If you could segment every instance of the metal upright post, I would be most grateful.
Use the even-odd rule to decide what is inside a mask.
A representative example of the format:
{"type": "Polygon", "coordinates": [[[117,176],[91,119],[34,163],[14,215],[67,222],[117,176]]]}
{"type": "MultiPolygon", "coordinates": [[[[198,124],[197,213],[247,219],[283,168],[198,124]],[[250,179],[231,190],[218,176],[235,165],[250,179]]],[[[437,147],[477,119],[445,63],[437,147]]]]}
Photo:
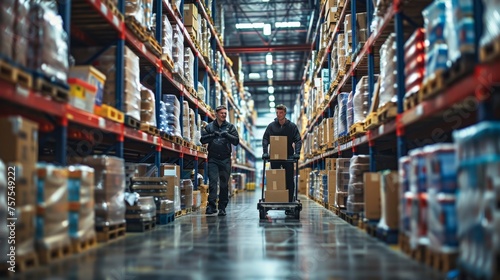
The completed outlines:
{"type": "MultiPolygon", "coordinates": [[[[373,46],[370,46],[368,50],[368,94],[369,92],[368,99],[368,108],[371,108],[371,104],[374,92],[374,85],[375,81],[374,72],[374,59],[373,46]]],[[[369,140],[370,171],[372,172],[376,172],[376,163],[375,158],[376,152],[376,148],[373,141],[369,140]]],[[[373,20],[373,15],[374,9],[372,0],[367,0],[367,22],[371,24],[373,20]]],[[[368,38],[372,35],[370,28],[368,28],[368,38]]],[[[368,137],[369,139],[372,133],[368,130],[368,137]]]]}
{"type": "Polygon", "coordinates": [[[55,130],[56,145],[55,158],[56,162],[62,166],[65,166],[67,163],[66,157],[67,151],[67,133],[68,119],[64,116],[58,121],[60,121],[55,130]]]}
{"type": "MultiPolygon", "coordinates": [[[[155,95],[155,115],[156,119],[157,127],[160,127],[160,123],[161,117],[160,118],[161,103],[160,103],[162,96],[162,86],[163,70],[161,58],[157,62],[157,67],[155,95]]],[[[163,25],[162,16],[156,16],[156,24],[155,37],[158,43],[162,44],[163,30],[163,25]]],[[[161,155],[162,149],[160,144],[157,148],[155,156],[155,164],[157,168],[158,177],[161,163],[161,155]]],[[[163,4],[163,0],[156,0],[155,2],[156,8],[156,15],[162,15],[163,4]]]]}
{"type": "MultiPolygon", "coordinates": [[[[115,108],[123,112],[123,104],[124,82],[124,63],[125,41],[125,27],[119,32],[119,39],[117,40],[115,58],[116,71],[115,74],[115,89],[116,95],[115,108]]],[[[115,145],[115,155],[118,157],[123,158],[124,151],[123,134],[123,130],[122,133],[117,136],[117,142],[115,145]]],[[[118,9],[123,15],[125,11],[125,0],[118,0],[118,9]]]]}
{"type": "MultiPolygon", "coordinates": [[[[480,62],[479,50],[480,48],[480,39],[483,33],[483,20],[482,16],[483,16],[484,9],[482,1],[473,1],[474,9],[474,17],[475,29],[474,27],[475,35],[475,57],[476,63],[480,62]]],[[[479,103],[477,116],[479,121],[491,120],[495,118],[494,117],[493,107],[490,102],[486,102],[482,99],[479,103]]],[[[493,95],[492,99],[496,98],[493,95]]]]}
{"type": "Polygon", "coordinates": [[[395,1],[395,20],[396,44],[397,66],[397,106],[398,110],[397,127],[397,137],[398,159],[404,156],[407,154],[406,139],[403,127],[399,120],[399,116],[404,110],[403,103],[405,92],[405,83],[404,60],[404,43],[403,20],[403,14],[401,10],[401,5],[400,1],[395,1]]]}

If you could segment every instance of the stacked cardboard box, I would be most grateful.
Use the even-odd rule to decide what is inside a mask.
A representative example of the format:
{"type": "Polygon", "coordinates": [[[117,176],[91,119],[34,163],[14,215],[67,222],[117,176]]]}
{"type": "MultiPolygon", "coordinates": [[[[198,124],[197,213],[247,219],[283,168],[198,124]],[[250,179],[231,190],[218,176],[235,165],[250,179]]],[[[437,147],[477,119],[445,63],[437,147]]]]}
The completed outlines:
{"type": "Polygon", "coordinates": [[[283,169],[275,169],[271,170],[266,170],[266,181],[265,202],[288,202],[288,190],[286,189],[285,170],[283,169]]]}
{"type": "Polygon", "coordinates": [[[185,180],[181,180],[180,186],[181,186],[180,190],[181,194],[181,209],[192,208],[193,204],[193,184],[191,180],[189,179],[183,179],[185,180]]]}
{"type": "Polygon", "coordinates": [[[94,169],[87,166],[68,166],[68,191],[69,213],[69,235],[71,239],[87,240],[93,238],[95,235],[95,223],[94,200],[94,191],[95,187],[94,178],[94,169]]]}
{"type": "Polygon", "coordinates": [[[341,208],[345,208],[347,204],[348,189],[349,179],[349,173],[350,159],[346,158],[336,158],[336,185],[335,202],[335,206],[341,208]]]}
{"type": "Polygon", "coordinates": [[[348,190],[347,211],[351,213],[361,213],[364,209],[364,187],[363,174],[369,171],[370,167],[370,160],[369,156],[363,155],[359,155],[357,156],[353,156],[350,161],[349,174],[350,174],[348,190]]]}

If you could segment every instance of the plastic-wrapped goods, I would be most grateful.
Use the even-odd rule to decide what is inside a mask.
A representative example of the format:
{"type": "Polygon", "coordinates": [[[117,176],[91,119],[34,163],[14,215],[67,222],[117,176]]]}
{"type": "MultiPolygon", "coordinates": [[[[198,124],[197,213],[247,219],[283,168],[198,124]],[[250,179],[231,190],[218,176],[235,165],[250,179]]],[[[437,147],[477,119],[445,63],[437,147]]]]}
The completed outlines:
{"type": "Polygon", "coordinates": [[[69,65],[68,60],[68,36],[66,32],[63,28],[62,18],[58,14],[57,6],[55,2],[35,2],[31,4],[29,15],[31,24],[30,29],[30,41],[28,55],[28,67],[53,80],[59,82],[66,83],[69,65]]]}
{"type": "Polygon", "coordinates": [[[187,82],[187,85],[194,88],[194,55],[190,47],[186,47],[185,49],[184,47],[184,76],[187,82]]]}
{"type": "Polygon", "coordinates": [[[347,105],[348,93],[340,93],[337,98],[339,106],[339,113],[338,128],[339,136],[343,136],[347,134],[349,128],[347,125],[347,105]]]}
{"type": "Polygon", "coordinates": [[[169,135],[182,137],[179,117],[180,115],[180,103],[176,96],[171,94],[163,94],[163,101],[165,102],[166,116],[166,128],[164,131],[169,135]]]}
{"type": "Polygon", "coordinates": [[[368,76],[363,76],[359,81],[356,86],[356,93],[353,98],[353,123],[363,122],[368,114],[369,110],[369,101],[368,80],[368,76]]]}
{"type": "Polygon", "coordinates": [[[124,161],[123,159],[111,156],[89,156],[85,158],[83,163],[93,168],[94,168],[94,175],[95,189],[94,193],[95,207],[95,225],[100,227],[120,224],[125,222],[125,204],[124,200],[125,182],[124,161]]]}
{"type": "Polygon", "coordinates": [[[455,144],[449,144],[444,143],[440,144],[435,144],[427,147],[428,149],[428,154],[426,162],[427,182],[428,190],[432,189],[436,190],[436,193],[444,193],[455,194],[457,190],[457,174],[455,148],[455,144]]]}
{"type": "Polygon", "coordinates": [[[194,143],[195,143],[195,139],[196,135],[195,135],[198,130],[196,123],[196,117],[193,109],[190,108],[189,113],[190,124],[190,128],[191,142],[194,143]]]}
{"type": "Polygon", "coordinates": [[[0,4],[0,30],[3,30],[0,34],[0,55],[9,58],[13,57],[13,53],[14,45],[13,47],[14,32],[15,10],[13,5],[0,4]]]}
{"type": "Polygon", "coordinates": [[[451,2],[447,5],[451,7],[447,12],[447,22],[444,36],[445,35],[449,49],[449,61],[453,63],[464,54],[473,54],[475,49],[475,27],[473,15],[474,9],[473,0],[448,0],[451,2]]]}
{"type": "Polygon", "coordinates": [[[177,73],[182,76],[183,75],[184,59],[184,36],[182,32],[182,28],[180,26],[176,25],[172,25],[173,32],[172,36],[173,36],[172,58],[174,62],[174,67],[173,72],[177,73]]]}
{"type": "Polygon", "coordinates": [[[363,174],[370,171],[370,157],[366,155],[357,155],[359,156],[354,156],[350,159],[349,174],[348,192],[347,205],[347,211],[351,213],[358,213],[364,211],[364,183],[363,174]]]}
{"type": "Polygon", "coordinates": [[[206,90],[203,86],[202,83],[198,82],[198,86],[197,95],[200,100],[204,101],[205,99],[206,94],[206,90]]]}
{"type": "Polygon", "coordinates": [[[458,250],[457,224],[456,203],[456,196],[452,194],[437,193],[436,190],[429,190],[428,197],[428,232],[427,232],[430,244],[429,248],[438,252],[454,252],[458,250]]]}
{"type": "Polygon", "coordinates": [[[178,99],[175,95],[171,94],[164,94],[163,96],[163,100],[167,106],[167,113],[169,114],[173,114],[174,116],[179,117],[180,115],[180,103],[178,99]]]}
{"type": "Polygon", "coordinates": [[[191,137],[190,120],[189,109],[190,111],[189,104],[187,101],[183,101],[183,121],[182,128],[183,126],[182,134],[183,132],[183,137],[186,141],[191,142],[191,137]]]}
{"type": "Polygon", "coordinates": [[[345,41],[345,33],[341,33],[337,35],[337,58],[338,72],[342,72],[343,73],[347,72],[346,66],[347,58],[346,58],[348,54],[346,50],[345,41]]]}
{"type": "Polygon", "coordinates": [[[174,201],[166,199],[162,199],[157,207],[157,214],[168,214],[175,213],[174,206],[174,201]]]}
{"type": "Polygon", "coordinates": [[[427,163],[426,163],[428,151],[429,148],[418,148],[408,152],[411,159],[411,171],[409,175],[410,181],[410,191],[414,193],[422,193],[426,192],[428,187],[427,184],[428,183],[427,178],[427,171],[426,167],[427,163]]]}
{"type": "Polygon", "coordinates": [[[480,39],[480,45],[483,46],[497,39],[500,35],[500,2],[493,0],[482,0],[484,6],[483,19],[483,33],[480,39]]]}
{"type": "Polygon", "coordinates": [[[142,26],[146,27],[146,23],[145,21],[143,5],[142,5],[143,0],[126,0],[125,3],[125,16],[130,17],[134,17],[142,26]]]}
{"type": "Polygon", "coordinates": [[[126,204],[126,212],[125,217],[128,223],[134,223],[141,222],[152,221],[156,214],[156,207],[155,200],[153,196],[140,195],[136,193],[132,194],[128,193],[128,198],[125,200],[129,203],[126,204]]]}
{"type": "Polygon", "coordinates": [[[424,82],[433,77],[434,73],[440,70],[447,69],[448,55],[448,47],[445,35],[450,33],[450,27],[447,23],[447,10],[451,10],[451,5],[450,0],[436,0],[426,7],[422,13],[424,20],[424,25],[426,36],[426,70],[424,82]]]}
{"type": "Polygon", "coordinates": [[[409,234],[410,230],[410,223],[411,209],[407,206],[412,206],[407,203],[408,199],[405,197],[411,195],[410,188],[409,176],[411,165],[411,160],[409,156],[404,156],[399,159],[399,177],[400,187],[399,191],[400,197],[399,209],[400,217],[400,231],[403,233],[409,234]]]}
{"type": "Polygon", "coordinates": [[[36,244],[38,248],[49,249],[63,246],[69,243],[68,216],[68,170],[65,168],[57,167],[53,165],[37,164],[38,181],[37,182],[37,205],[36,228],[36,244]]]}
{"type": "Polygon", "coordinates": [[[90,167],[81,165],[82,166],[68,166],[68,191],[69,213],[69,236],[72,238],[83,240],[89,239],[95,236],[95,217],[93,205],[94,205],[94,190],[95,186],[94,179],[94,169],[90,167]]]}
{"type": "Polygon", "coordinates": [[[346,107],[346,111],[347,131],[348,132],[350,128],[353,124],[353,92],[351,91],[348,96],[346,107]]]}
{"type": "Polygon", "coordinates": [[[420,28],[415,31],[405,43],[405,82],[406,96],[408,96],[419,91],[422,85],[423,80],[425,72],[425,30],[422,28],[420,28]]]}
{"type": "Polygon", "coordinates": [[[193,199],[193,184],[191,180],[189,179],[183,179],[185,180],[181,180],[181,188],[180,186],[181,194],[181,209],[191,208],[192,207],[193,199]]]}
{"type": "Polygon", "coordinates": [[[153,126],[156,126],[155,104],[155,96],[153,92],[147,88],[143,86],[142,85],[141,92],[141,119],[140,117],[141,122],[146,123],[153,126]]]}
{"type": "MultiPolygon", "coordinates": [[[[333,120],[334,124],[333,135],[333,139],[337,139],[339,135],[339,121],[338,123],[339,116],[339,108],[338,104],[336,104],[334,110],[333,120]]],[[[335,146],[335,143],[334,144],[335,146]]]]}
{"type": "Polygon", "coordinates": [[[152,30],[154,17],[153,10],[153,0],[142,0],[142,5],[144,13],[144,18],[145,26],[147,30],[152,30]]]}
{"type": "Polygon", "coordinates": [[[380,69],[381,73],[380,76],[381,78],[379,100],[379,108],[383,106],[389,102],[397,102],[397,77],[396,70],[397,72],[396,47],[395,34],[391,32],[391,34],[382,46],[380,50],[380,69]]]}

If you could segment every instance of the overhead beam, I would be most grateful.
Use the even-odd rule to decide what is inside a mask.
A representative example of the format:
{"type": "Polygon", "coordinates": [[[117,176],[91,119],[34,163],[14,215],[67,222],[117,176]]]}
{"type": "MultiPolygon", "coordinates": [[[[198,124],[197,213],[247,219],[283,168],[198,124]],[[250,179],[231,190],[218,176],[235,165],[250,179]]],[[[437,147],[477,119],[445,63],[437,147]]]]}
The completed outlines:
{"type": "Polygon", "coordinates": [[[295,44],[293,45],[274,45],[264,46],[260,45],[258,46],[225,46],[224,49],[226,53],[256,53],[279,52],[289,52],[306,51],[310,51],[312,47],[310,44],[295,44]]]}
{"type": "MultiPolygon", "coordinates": [[[[273,80],[272,85],[276,87],[277,86],[298,86],[302,85],[303,81],[301,80],[285,80],[277,81],[273,80]]],[[[261,87],[268,86],[268,81],[266,80],[264,81],[246,81],[244,82],[244,86],[253,87],[261,87]]]]}

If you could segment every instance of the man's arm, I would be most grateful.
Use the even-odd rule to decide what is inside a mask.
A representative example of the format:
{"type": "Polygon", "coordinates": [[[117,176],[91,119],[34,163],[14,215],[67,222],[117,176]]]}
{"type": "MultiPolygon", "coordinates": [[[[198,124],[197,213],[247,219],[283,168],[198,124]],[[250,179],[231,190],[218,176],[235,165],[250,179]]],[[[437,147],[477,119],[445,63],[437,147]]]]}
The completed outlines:
{"type": "Polygon", "coordinates": [[[227,138],[230,143],[235,146],[239,144],[240,138],[239,140],[239,135],[234,125],[230,125],[230,128],[228,132],[223,132],[223,134],[222,135],[227,138]]]}
{"type": "Polygon", "coordinates": [[[269,124],[265,131],[263,136],[262,143],[263,153],[266,154],[268,153],[269,139],[270,139],[269,124]]]}
{"type": "Polygon", "coordinates": [[[295,154],[300,154],[302,143],[301,137],[297,126],[294,123],[293,136],[293,141],[295,144],[295,154]]]}
{"type": "Polygon", "coordinates": [[[201,130],[201,136],[200,141],[202,144],[206,144],[212,141],[215,136],[213,133],[209,133],[207,130],[207,127],[206,127],[201,130]]]}

